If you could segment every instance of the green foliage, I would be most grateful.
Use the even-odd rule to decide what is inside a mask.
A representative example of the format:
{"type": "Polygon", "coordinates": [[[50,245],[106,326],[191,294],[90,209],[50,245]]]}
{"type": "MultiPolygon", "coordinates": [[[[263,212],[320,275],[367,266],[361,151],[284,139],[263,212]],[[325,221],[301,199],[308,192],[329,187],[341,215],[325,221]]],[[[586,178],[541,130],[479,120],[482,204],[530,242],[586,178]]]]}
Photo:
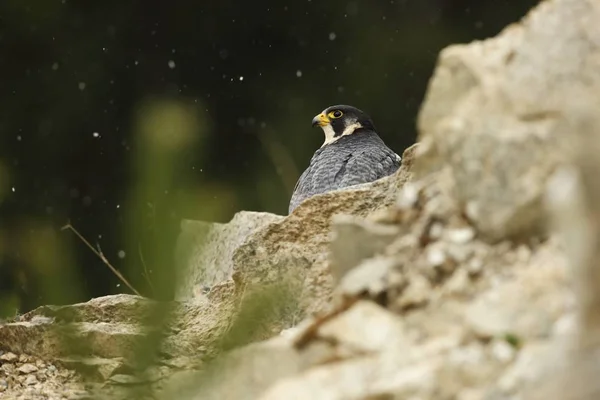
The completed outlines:
{"type": "Polygon", "coordinates": [[[506,333],[504,337],[504,340],[509,344],[516,349],[519,349],[522,345],[522,341],[516,334],[510,333],[506,333]]]}

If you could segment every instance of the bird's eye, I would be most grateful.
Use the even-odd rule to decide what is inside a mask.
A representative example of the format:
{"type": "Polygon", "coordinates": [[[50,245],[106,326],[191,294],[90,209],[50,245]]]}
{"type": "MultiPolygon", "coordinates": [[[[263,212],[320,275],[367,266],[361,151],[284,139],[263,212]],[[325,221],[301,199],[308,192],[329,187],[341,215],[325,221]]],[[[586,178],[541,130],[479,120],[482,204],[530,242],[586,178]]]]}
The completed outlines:
{"type": "Polygon", "coordinates": [[[327,115],[331,118],[340,118],[343,114],[343,112],[339,110],[336,110],[331,112],[327,115]]]}

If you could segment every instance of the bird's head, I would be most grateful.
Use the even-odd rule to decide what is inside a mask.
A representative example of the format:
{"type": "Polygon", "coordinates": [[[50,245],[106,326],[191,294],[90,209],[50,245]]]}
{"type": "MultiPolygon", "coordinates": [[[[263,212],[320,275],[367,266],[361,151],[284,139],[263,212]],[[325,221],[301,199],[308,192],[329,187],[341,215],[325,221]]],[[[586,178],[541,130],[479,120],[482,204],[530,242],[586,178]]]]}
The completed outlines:
{"type": "Polygon", "coordinates": [[[327,108],[322,112],[313,118],[312,123],[313,127],[318,126],[323,129],[325,136],[325,141],[323,145],[327,145],[336,141],[343,136],[352,134],[357,130],[363,128],[375,131],[374,125],[370,117],[362,111],[354,107],[346,105],[335,105],[327,108]]]}

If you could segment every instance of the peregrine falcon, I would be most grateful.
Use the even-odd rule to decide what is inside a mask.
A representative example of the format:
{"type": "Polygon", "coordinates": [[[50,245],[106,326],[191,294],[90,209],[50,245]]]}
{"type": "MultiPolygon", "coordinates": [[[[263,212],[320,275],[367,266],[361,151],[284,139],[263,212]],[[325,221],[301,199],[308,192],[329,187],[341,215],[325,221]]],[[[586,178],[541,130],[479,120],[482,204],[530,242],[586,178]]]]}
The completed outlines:
{"type": "Polygon", "coordinates": [[[327,108],[321,113],[313,118],[312,125],[321,127],[325,135],[325,140],[323,144],[314,154],[307,169],[303,172],[296,185],[289,206],[290,214],[300,203],[311,196],[354,185],[370,182],[392,174],[399,168],[401,159],[399,155],[386,146],[377,133],[371,118],[359,109],[346,105],[335,105],[327,108]]]}

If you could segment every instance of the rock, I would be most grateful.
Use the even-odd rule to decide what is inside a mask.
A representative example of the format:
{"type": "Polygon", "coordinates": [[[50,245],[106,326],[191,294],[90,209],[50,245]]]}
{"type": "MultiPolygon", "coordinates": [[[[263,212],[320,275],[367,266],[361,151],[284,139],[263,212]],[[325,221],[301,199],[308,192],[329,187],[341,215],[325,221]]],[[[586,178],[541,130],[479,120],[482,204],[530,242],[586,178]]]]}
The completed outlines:
{"type": "Polygon", "coordinates": [[[505,395],[515,394],[527,388],[534,382],[540,379],[544,375],[545,367],[549,361],[547,354],[550,347],[550,343],[533,343],[519,352],[516,360],[505,372],[499,379],[497,390],[505,395]]]}
{"type": "Polygon", "coordinates": [[[423,145],[416,166],[418,177],[446,166],[451,170],[456,182],[455,194],[480,232],[493,239],[535,232],[544,218],[542,199],[547,178],[558,164],[565,161],[573,134],[560,128],[561,120],[570,109],[571,99],[595,91],[600,83],[600,50],[597,46],[600,34],[596,28],[598,20],[598,5],[593,1],[556,0],[545,2],[519,23],[511,25],[495,38],[466,45],[453,45],[442,51],[418,118],[420,137],[423,145]]]}
{"type": "Polygon", "coordinates": [[[215,365],[205,374],[198,373],[181,377],[174,377],[173,381],[167,384],[162,393],[162,398],[176,398],[181,395],[182,382],[188,382],[192,379],[199,383],[190,398],[207,400],[218,399],[256,399],[262,391],[280,379],[290,376],[306,368],[308,361],[305,356],[308,352],[303,355],[292,347],[289,340],[279,337],[265,342],[249,346],[233,352],[215,365]]]}
{"type": "Polygon", "coordinates": [[[20,354],[13,360],[11,364],[7,363],[0,365],[0,397],[10,399],[62,399],[64,398],[73,399],[81,398],[85,394],[89,399],[92,386],[85,387],[83,383],[73,380],[73,371],[59,369],[42,361],[42,360],[30,355],[20,354]]]}
{"type": "MultiPolygon", "coordinates": [[[[597,112],[600,103],[595,75],[589,78],[593,89],[573,97],[572,107],[562,129],[575,136],[569,165],[564,166],[555,173],[548,187],[547,202],[552,218],[552,225],[560,234],[569,260],[576,303],[572,314],[562,318],[562,324],[555,324],[555,331],[564,333],[554,338],[543,357],[546,362],[543,374],[539,374],[532,381],[526,395],[534,400],[551,398],[577,400],[597,398],[600,388],[596,378],[600,372],[600,366],[597,361],[600,353],[600,273],[599,265],[600,217],[600,186],[598,182],[600,167],[598,156],[600,149],[600,119],[597,112]]],[[[591,1],[584,1],[571,12],[580,20],[578,31],[585,32],[587,41],[597,44],[600,39],[598,24],[600,17],[600,5],[591,1]]]]}
{"type": "Polygon", "coordinates": [[[465,227],[453,229],[446,231],[446,234],[449,241],[455,244],[466,244],[472,240],[475,236],[475,231],[469,226],[465,227]]]}
{"type": "MultiPolygon", "coordinates": [[[[108,391],[114,385],[139,382],[145,384],[158,382],[181,368],[193,368],[200,364],[203,357],[212,357],[221,350],[219,340],[227,329],[236,310],[235,296],[230,293],[227,285],[217,285],[203,304],[160,303],[137,296],[123,295],[107,296],[79,304],[63,306],[44,306],[21,316],[15,321],[0,325],[0,342],[3,348],[10,351],[2,355],[14,362],[20,362],[18,369],[6,362],[0,366],[7,376],[35,373],[38,380],[40,376],[44,377],[43,386],[52,385],[56,382],[73,382],[73,385],[62,385],[65,391],[80,390],[79,379],[85,379],[88,385],[82,392],[87,396],[94,391],[108,391]],[[139,369],[139,351],[148,345],[157,346],[161,361],[171,365],[160,368],[152,365],[145,371],[139,369]],[[167,334],[165,338],[153,345],[146,334],[162,330],[167,334]],[[194,358],[195,362],[181,363],[185,357],[194,358]],[[41,360],[53,360],[56,365],[41,360]],[[26,352],[42,359],[27,356],[26,352]]],[[[127,394],[112,392],[108,398],[129,398],[127,394]]],[[[13,387],[9,384],[8,392],[13,393],[13,387]]]]}
{"type": "Polygon", "coordinates": [[[493,355],[497,360],[501,362],[506,363],[510,361],[515,357],[516,351],[513,345],[503,340],[495,340],[491,346],[491,351],[493,355]]]}
{"type": "Polygon", "coordinates": [[[395,307],[401,309],[405,309],[424,305],[428,302],[431,291],[432,293],[432,288],[430,282],[422,276],[416,275],[410,282],[407,287],[403,290],[402,295],[395,300],[395,307]]]}
{"type": "Polygon", "coordinates": [[[386,292],[388,288],[387,280],[392,270],[396,267],[397,261],[386,257],[377,257],[363,261],[359,266],[349,271],[342,279],[335,291],[341,296],[353,298],[358,297],[364,293],[373,299],[377,298],[382,294],[386,292]]]}
{"type": "Polygon", "coordinates": [[[9,352],[8,352],[6,353],[5,353],[0,356],[0,361],[11,362],[13,362],[17,360],[18,358],[18,356],[13,353],[9,352]]]}
{"type": "Polygon", "coordinates": [[[0,325],[0,341],[5,349],[21,354],[34,354],[47,360],[76,355],[78,351],[108,359],[121,357],[130,358],[135,356],[136,343],[144,339],[147,332],[139,327],[149,323],[157,324],[152,329],[162,328],[162,322],[155,319],[169,315],[176,320],[179,328],[164,341],[162,351],[173,357],[183,356],[198,351],[210,352],[207,346],[199,350],[196,339],[205,344],[214,341],[227,325],[235,309],[234,298],[224,285],[215,289],[205,304],[160,303],[137,296],[126,295],[104,296],[85,303],[63,306],[44,306],[21,316],[18,321],[0,325]],[[66,334],[78,339],[65,345],[66,334]],[[74,346],[84,344],[82,348],[74,346]]]}
{"type": "Polygon", "coordinates": [[[327,341],[333,341],[339,345],[346,345],[357,351],[368,353],[385,351],[390,348],[398,348],[406,346],[406,342],[404,328],[399,318],[385,309],[369,301],[359,301],[338,317],[323,324],[318,331],[318,337],[327,341]]]}
{"type": "Polygon", "coordinates": [[[109,380],[111,383],[119,385],[139,385],[147,382],[148,381],[140,377],[136,376],[121,374],[115,374],[110,377],[109,380]]]}
{"type": "Polygon", "coordinates": [[[58,358],[56,359],[58,363],[66,368],[78,371],[83,376],[89,379],[101,382],[107,381],[110,377],[114,375],[116,371],[124,367],[126,361],[122,358],[111,358],[89,357],[73,357],[69,358],[58,358]]]}
{"type": "Polygon", "coordinates": [[[430,396],[434,394],[436,369],[439,368],[439,360],[434,360],[400,369],[388,357],[382,356],[385,360],[367,358],[329,365],[315,368],[297,377],[282,380],[267,391],[259,400],[292,399],[330,399],[334,400],[380,398],[389,398],[394,395],[398,398],[414,398],[411,396],[430,396]]]}
{"type": "Polygon", "coordinates": [[[332,220],[332,237],[330,248],[331,272],[336,283],[349,271],[358,265],[364,260],[373,256],[382,251],[399,235],[400,230],[397,226],[377,224],[368,220],[347,215],[336,215],[332,220]]]}
{"type": "Polygon", "coordinates": [[[208,290],[216,284],[230,279],[234,269],[232,262],[234,252],[247,238],[250,234],[259,229],[274,222],[281,221],[284,217],[262,212],[238,212],[228,224],[208,223],[200,221],[184,220],[181,224],[181,232],[178,238],[175,254],[177,269],[179,278],[176,299],[181,300],[203,298],[206,290],[208,290]]]}
{"type": "Polygon", "coordinates": [[[466,321],[476,334],[487,338],[513,334],[523,339],[528,340],[537,337],[546,337],[550,335],[554,323],[569,309],[570,303],[566,260],[552,243],[540,248],[531,261],[521,264],[519,272],[514,278],[490,288],[479,296],[466,310],[466,321]]]}
{"type": "Polygon", "coordinates": [[[430,246],[426,249],[426,258],[429,266],[436,268],[437,267],[442,267],[448,260],[447,256],[444,250],[444,245],[438,244],[430,246]]]}
{"type": "Polygon", "coordinates": [[[25,364],[24,364],[17,369],[20,373],[25,374],[29,374],[38,371],[38,369],[35,365],[27,363],[25,364]]]}

